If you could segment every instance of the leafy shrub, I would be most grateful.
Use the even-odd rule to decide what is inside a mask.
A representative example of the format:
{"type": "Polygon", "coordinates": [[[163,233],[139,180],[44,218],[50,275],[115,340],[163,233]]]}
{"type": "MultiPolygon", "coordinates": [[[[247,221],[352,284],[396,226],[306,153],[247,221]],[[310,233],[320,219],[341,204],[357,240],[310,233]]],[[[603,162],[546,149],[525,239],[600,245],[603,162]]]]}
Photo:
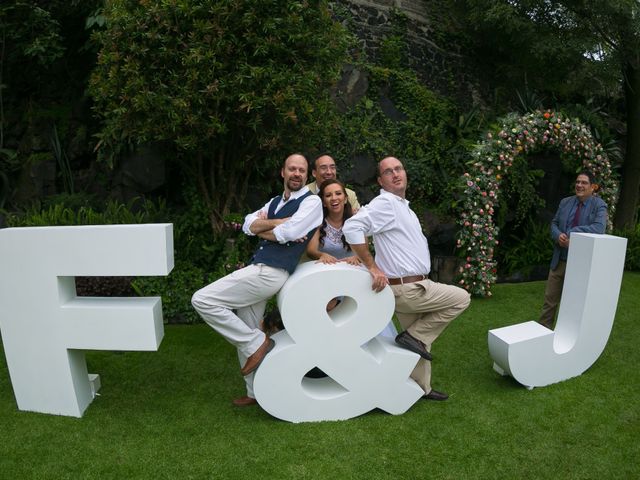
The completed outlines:
{"type": "Polygon", "coordinates": [[[550,260],[553,252],[553,241],[551,237],[549,225],[536,223],[532,220],[531,219],[521,231],[522,233],[511,235],[507,241],[500,245],[497,253],[498,261],[498,268],[505,274],[512,274],[516,272],[521,272],[524,276],[529,275],[534,267],[547,264],[550,260]]]}
{"type": "Polygon", "coordinates": [[[248,262],[256,244],[256,238],[244,235],[241,230],[243,218],[239,213],[226,216],[221,233],[214,237],[206,221],[206,209],[196,193],[187,188],[183,193],[188,206],[183,211],[170,210],[163,199],[158,201],[135,199],[125,205],[112,200],[107,202],[102,210],[90,206],[91,199],[76,195],[62,195],[55,198],[62,203],[53,203],[48,199],[43,207],[35,205],[24,212],[8,214],[7,225],[13,227],[161,223],[174,223],[175,267],[167,277],[137,277],[131,283],[132,288],[140,296],[162,296],[164,319],[171,322],[192,323],[199,318],[191,306],[190,299],[193,292],[207,284],[243,266],[248,262]]]}
{"type": "Polygon", "coordinates": [[[52,204],[45,208],[35,205],[21,213],[12,213],[7,216],[7,224],[12,227],[43,226],[99,225],[153,223],[166,222],[169,215],[165,200],[159,200],[156,204],[151,200],[132,199],[127,205],[111,200],[107,202],[104,210],[100,211],[88,206],[82,206],[78,208],[69,207],[62,203],[52,204]]]}
{"type": "Polygon", "coordinates": [[[326,1],[208,0],[170,2],[151,0],[145,2],[115,1],[104,4],[105,29],[95,34],[100,50],[89,88],[95,102],[94,110],[102,121],[98,155],[111,163],[117,159],[117,154],[129,145],[155,141],[166,142],[179,152],[179,168],[188,174],[207,206],[207,218],[217,234],[226,215],[243,207],[249,189],[261,171],[274,171],[291,147],[304,143],[317,132],[329,128],[324,111],[335,109],[328,94],[346,59],[349,36],[343,27],[331,18],[326,1]]]}
{"type": "Polygon", "coordinates": [[[403,161],[410,179],[408,195],[417,209],[422,210],[428,205],[451,205],[453,178],[458,178],[464,171],[464,158],[449,154],[455,141],[454,126],[456,122],[455,111],[452,104],[425,87],[413,72],[379,67],[368,64],[358,65],[368,79],[369,87],[365,96],[339,118],[336,127],[322,139],[324,148],[340,160],[361,157],[370,158],[374,162],[388,155],[396,156],[403,161]]]}
{"type": "Polygon", "coordinates": [[[139,277],[130,282],[134,290],[139,296],[158,296],[162,297],[163,314],[164,320],[170,323],[196,323],[200,318],[191,305],[191,296],[196,291],[212,281],[207,275],[203,269],[183,260],[177,260],[171,273],[165,277],[139,277]]]}
{"type": "Polygon", "coordinates": [[[614,235],[627,238],[628,240],[625,261],[625,269],[632,271],[640,271],[640,223],[638,223],[634,229],[619,231],[614,232],[614,235]]]}

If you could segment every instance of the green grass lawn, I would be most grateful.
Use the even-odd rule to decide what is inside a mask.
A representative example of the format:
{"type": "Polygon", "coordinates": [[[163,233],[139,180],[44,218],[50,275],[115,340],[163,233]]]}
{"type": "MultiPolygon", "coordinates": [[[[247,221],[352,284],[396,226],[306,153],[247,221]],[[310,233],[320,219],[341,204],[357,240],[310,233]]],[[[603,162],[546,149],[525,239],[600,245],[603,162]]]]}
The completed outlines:
{"type": "Polygon", "coordinates": [[[206,326],[167,326],[159,352],[88,352],[89,371],[101,374],[102,390],[81,419],[45,415],[17,411],[4,356],[0,354],[0,479],[172,478],[271,478],[366,478],[431,479],[435,478],[578,479],[640,478],[639,364],[640,274],[626,272],[614,327],[607,346],[599,360],[582,376],[561,383],[529,391],[510,378],[494,373],[487,345],[487,330],[535,319],[541,306],[544,282],[495,286],[493,298],[473,301],[469,309],[450,326],[434,345],[433,386],[452,395],[448,402],[419,401],[404,415],[392,416],[378,410],[349,421],[293,424],[272,418],[258,407],[235,408],[229,400],[244,393],[234,348],[206,326]]]}

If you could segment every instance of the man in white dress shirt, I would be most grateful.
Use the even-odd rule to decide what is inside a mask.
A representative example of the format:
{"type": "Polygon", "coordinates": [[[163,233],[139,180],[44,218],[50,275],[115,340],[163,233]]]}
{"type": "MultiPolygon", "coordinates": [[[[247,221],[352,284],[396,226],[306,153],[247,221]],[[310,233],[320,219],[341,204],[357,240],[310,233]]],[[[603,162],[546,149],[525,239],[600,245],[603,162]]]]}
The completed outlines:
{"type": "Polygon", "coordinates": [[[380,194],[344,223],[343,232],[347,241],[373,277],[372,288],[378,292],[390,285],[395,297],[395,313],[404,331],[396,337],[396,343],[422,356],[410,376],[425,390],[424,398],[432,400],[446,400],[449,395],[431,389],[431,345],[449,323],[466,309],[470,302],[470,295],[464,290],[455,286],[433,282],[427,278],[431,267],[428,243],[416,214],[411,210],[405,196],[407,185],[407,175],[401,162],[393,157],[386,157],[378,163],[378,183],[382,188],[380,194]],[[374,259],[369,251],[366,237],[373,236],[376,255],[374,259]]]}
{"type": "Polygon", "coordinates": [[[232,401],[237,407],[257,404],[253,392],[253,373],[273,346],[273,342],[259,327],[268,299],[278,292],[295,268],[316,228],[322,223],[323,217],[321,201],[319,196],[312,194],[305,185],[308,169],[308,163],[305,157],[299,154],[292,154],[285,160],[281,173],[284,183],[284,193],[270,200],[261,209],[246,216],[243,228],[244,234],[260,236],[261,240],[249,265],[230,274],[197,291],[192,298],[192,304],[203,320],[237,348],[242,373],[245,377],[247,395],[232,401]]]}

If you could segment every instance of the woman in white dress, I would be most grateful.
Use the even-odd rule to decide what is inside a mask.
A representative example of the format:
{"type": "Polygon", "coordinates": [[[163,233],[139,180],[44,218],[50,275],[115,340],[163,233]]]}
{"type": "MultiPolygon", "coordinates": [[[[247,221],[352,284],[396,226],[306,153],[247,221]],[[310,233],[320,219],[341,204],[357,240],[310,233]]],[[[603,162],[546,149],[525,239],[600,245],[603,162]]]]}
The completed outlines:
{"type": "MultiPolygon", "coordinates": [[[[322,225],[318,228],[308,245],[306,252],[309,257],[323,263],[332,264],[343,261],[356,266],[361,263],[358,257],[354,255],[342,232],[344,221],[352,216],[352,209],[348,200],[344,184],[336,179],[329,179],[322,183],[318,193],[322,199],[324,218],[322,225]]],[[[393,340],[398,332],[391,320],[380,334],[393,340]]],[[[330,311],[340,303],[341,298],[334,298],[327,304],[327,311],[330,311]]]]}
{"type": "Polygon", "coordinates": [[[324,220],[309,242],[306,252],[309,257],[322,263],[331,264],[341,261],[354,265],[360,264],[359,258],[351,251],[351,247],[347,244],[342,233],[344,221],[352,216],[352,208],[348,200],[344,184],[336,179],[329,179],[321,184],[318,193],[321,198],[323,205],[324,220]]]}

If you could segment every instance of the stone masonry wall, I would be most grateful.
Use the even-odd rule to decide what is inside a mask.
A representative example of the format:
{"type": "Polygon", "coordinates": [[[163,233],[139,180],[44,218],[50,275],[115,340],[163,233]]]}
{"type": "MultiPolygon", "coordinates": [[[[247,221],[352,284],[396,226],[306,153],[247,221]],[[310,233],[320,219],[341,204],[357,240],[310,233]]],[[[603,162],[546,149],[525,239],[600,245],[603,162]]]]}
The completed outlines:
{"type": "Polygon", "coordinates": [[[374,60],[379,58],[381,42],[394,32],[394,12],[398,11],[404,13],[406,26],[405,36],[408,46],[408,66],[417,73],[429,88],[453,99],[464,108],[481,102],[477,82],[468,68],[458,46],[450,44],[439,44],[435,38],[433,25],[439,21],[429,10],[429,0],[334,0],[332,4],[335,15],[357,36],[365,53],[374,60]]]}

